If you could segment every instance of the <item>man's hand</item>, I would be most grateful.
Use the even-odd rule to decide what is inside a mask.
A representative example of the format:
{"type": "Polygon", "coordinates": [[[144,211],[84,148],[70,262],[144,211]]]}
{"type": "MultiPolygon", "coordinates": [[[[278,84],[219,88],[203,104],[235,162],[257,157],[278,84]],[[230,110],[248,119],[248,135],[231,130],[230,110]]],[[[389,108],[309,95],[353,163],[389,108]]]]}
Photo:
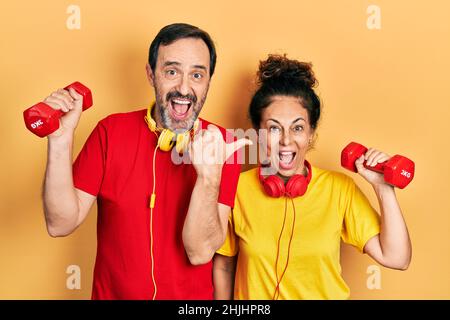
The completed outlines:
{"type": "Polygon", "coordinates": [[[252,145],[252,141],[245,138],[240,139],[232,143],[227,144],[224,140],[221,131],[215,126],[210,124],[207,129],[199,131],[195,136],[193,141],[190,146],[189,153],[191,161],[197,173],[197,176],[201,178],[206,178],[215,183],[220,184],[221,173],[223,165],[231,155],[246,145],[252,145]]]}
{"type": "Polygon", "coordinates": [[[65,115],[62,116],[60,120],[60,125],[58,130],[47,136],[50,138],[59,137],[66,134],[73,135],[73,133],[78,124],[82,111],[83,100],[83,96],[77,93],[73,88],[69,88],[69,90],[59,89],[48,96],[43,102],[51,107],[51,108],[65,112],[65,115]]]}

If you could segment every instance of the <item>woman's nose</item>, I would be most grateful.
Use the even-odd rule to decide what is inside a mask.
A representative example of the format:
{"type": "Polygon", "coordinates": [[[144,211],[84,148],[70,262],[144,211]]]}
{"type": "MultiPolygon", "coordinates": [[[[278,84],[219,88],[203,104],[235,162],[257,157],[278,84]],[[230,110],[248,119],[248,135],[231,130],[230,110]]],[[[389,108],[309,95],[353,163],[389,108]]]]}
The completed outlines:
{"type": "Polygon", "coordinates": [[[281,136],[280,140],[280,144],[283,145],[289,145],[291,140],[290,134],[289,131],[286,131],[284,130],[281,136]]]}

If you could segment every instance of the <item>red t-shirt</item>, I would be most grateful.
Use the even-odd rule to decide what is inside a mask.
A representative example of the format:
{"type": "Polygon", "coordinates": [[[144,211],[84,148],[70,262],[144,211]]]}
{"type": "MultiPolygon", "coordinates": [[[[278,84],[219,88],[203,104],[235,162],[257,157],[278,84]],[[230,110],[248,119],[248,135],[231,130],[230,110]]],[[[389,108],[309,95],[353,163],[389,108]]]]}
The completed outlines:
{"type": "MultiPolygon", "coordinates": [[[[152,191],[153,176],[152,172],[153,154],[158,139],[149,129],[144,119],[146,109],[134,112],[110,115],[99,122],[89,137],[73,165],[73,177],[75,187],[97,197],[98,209],[97,238],[97,254],[94,272],[92,299],[152,299],[154,289],[151,276],[150,235],[150,216],[149,201],[152,191]]],[[[153,213],[154,272],[157,289],[157,299],[213,299],[212,262],[198,266],[191,265],[185,252],[182,240],[182,230],[196,179],[196,172],[192,164],[174,164],[171,160],[171,153],[158,150],[156,157],[156,202],[153,213]]],[[[234,164],[224,164],[218,202],[233,207],[235,194],[241,166],[235,162],[234,164]]],[[[219,127],[226,141],[233,141],[232,135],[219,127]]],[[[201,127],[206,128],[209,123],[201,118],[201,127]]]]}

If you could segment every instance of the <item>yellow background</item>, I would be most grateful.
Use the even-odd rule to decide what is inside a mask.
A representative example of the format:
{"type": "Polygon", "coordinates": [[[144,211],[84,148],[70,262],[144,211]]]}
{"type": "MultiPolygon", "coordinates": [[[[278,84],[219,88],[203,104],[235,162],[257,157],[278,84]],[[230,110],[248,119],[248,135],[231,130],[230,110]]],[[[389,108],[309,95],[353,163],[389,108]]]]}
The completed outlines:
{"type": "MultiPolygon", "coordinates": [[[[253,81],[258,62],[269,53],[288,53],[289,57],[312,62],[319,81],[318,91],[324,105],[318,140],[309,158],[316,166],[341,171],[339,159],[341,149],[351,140],[380,149],[392,155],[396,153],[408,156],[416,162],[416,177],[409,187],[397,192],[412,237],[413,257],[410,267],[405,273],[381,268],[381,290],[369,290],[366,285],[368,267],[376,263],[349,246],[343,248],[343,273],[352,291],[352,299],[450,299],[450,286],[449,143],[450,93],[448,76],[450,72],[450,1],[391,1],[385,0],[295,1],[149,1],[42,1],[10,1],[3,3],[0,18],[1,41],[0,78],[2,118],[0,129],[1,140],[0,265],[0,299],[89,299],[96,251],[96,207],[92,210],[84,224],[70,237],[54,239],[46,234],[41,199],[41,189],[46,159],[46,139],[40,139],[26,130],[22,117],[23,110],[43,99],[54,90],[78,79],[93,90],[94,107],[84,113],[77,130],[74,151],[76,155],[96,123],[108,114],[135,110],[144,107],[153,99],[153,92],[146,79],[145,70],[149,44],[161,27],[172,22],[188,22],[207,30],[217,43],[218,63],[202,116],[227,128],[249,128],[246,111],[254,86],[253,81]],[[66,289],[66,268],[73,264],[81,267],[81,290],[66,289]],[[69,30],[66,26],[67,6],[77,4],[81,10],[81,30],[69,30]],[[369,30],[365,24],[369,16],[365,11],[371,3],[381,7],[381,30],[369,30]]],[[[377,209],[377,202],[372,190],[361,178],[347,171],[354,178],[377,209]]]]}

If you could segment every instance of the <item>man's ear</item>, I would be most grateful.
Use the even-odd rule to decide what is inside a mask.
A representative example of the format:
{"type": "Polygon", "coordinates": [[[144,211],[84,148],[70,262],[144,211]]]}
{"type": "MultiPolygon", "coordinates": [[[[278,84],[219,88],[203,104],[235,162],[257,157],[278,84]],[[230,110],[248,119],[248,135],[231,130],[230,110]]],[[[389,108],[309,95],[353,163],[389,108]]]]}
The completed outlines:
{"type": "Polygon", "coordinates": [[[149,81],[150,85],[154,87],[154,75],[150,65],[147,62],[146,67],[146,71],[147,77],[149,81]]]}

